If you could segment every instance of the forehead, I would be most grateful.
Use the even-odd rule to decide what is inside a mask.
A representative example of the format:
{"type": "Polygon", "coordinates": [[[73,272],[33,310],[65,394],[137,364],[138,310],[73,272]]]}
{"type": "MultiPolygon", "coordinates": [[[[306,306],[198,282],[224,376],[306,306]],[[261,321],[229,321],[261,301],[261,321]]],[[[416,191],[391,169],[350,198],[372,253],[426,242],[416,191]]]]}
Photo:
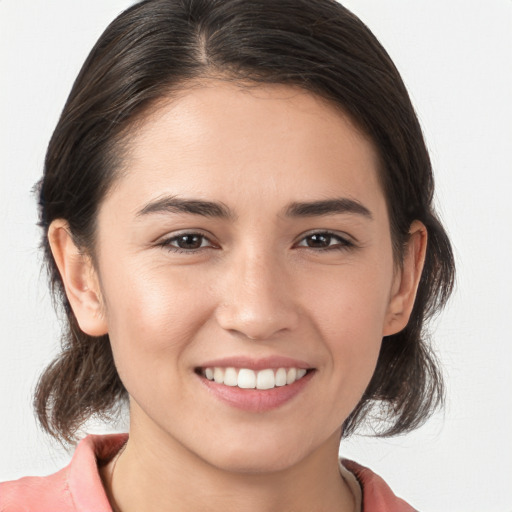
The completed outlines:
{"type": "Polygon", "coordinates": [[[159,102],[131,136],[119,187],[143,201],[157,192],[190,196],[227,202],[247,199],[264,201],[269,206],[272,199],[279,198],[283,201],[314,200],[335,195],[354,196],[382,195],[377,173],[378,158],[372,143],[340,109],[323,99],[296,87],[281,85],[244,86],[213,80],[159,102]]]}

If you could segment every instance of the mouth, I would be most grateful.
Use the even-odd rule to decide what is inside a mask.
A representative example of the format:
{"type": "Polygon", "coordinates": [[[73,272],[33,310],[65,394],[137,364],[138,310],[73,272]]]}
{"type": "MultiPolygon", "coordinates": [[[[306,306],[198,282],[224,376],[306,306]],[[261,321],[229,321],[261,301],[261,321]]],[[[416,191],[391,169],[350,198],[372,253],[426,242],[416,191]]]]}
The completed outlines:
{"type": "Polygon", "coordinates": [[[271,389],[290,386],[304,378],[308,374],[314,370],[297,367],[292,367],[266,368],[258,370],[247,368],[209,366],[196,369],[196,373],[209,381],[225,386],[242,389],[271,390],[271,389]]]}
{"type": "Polygon", "coordinates": [[[309,388],[314,376],[317,372],[317,368],[313,367],[310,362],[280,355],[276,355],[260,358],[255,358],[239,355],[204,362],[194,370],[201,383],[210,395],[231,407],[251,413],[261,413],[282,407],[309,388]]]}

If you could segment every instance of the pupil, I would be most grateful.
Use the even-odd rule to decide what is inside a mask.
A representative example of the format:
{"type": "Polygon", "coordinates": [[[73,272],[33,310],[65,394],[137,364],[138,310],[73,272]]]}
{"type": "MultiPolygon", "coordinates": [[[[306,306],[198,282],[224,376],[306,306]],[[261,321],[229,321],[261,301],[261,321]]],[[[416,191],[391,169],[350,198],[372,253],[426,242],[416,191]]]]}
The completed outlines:
{"type": "Polygon", "coordinates": [[[308,239],[308,246],[311,247],[324,247],[329,245],[331,239],[330,235],[322,234],[313,234],[315,235],[311,235],[308,239]]]}
{"type": "Polygon", "coordinates": [[[201,247],[201,237],[197,235],[182,235],[178,240],[178,244],[180,248],[187,249],[196,249],[200,247],[201,247]]]}

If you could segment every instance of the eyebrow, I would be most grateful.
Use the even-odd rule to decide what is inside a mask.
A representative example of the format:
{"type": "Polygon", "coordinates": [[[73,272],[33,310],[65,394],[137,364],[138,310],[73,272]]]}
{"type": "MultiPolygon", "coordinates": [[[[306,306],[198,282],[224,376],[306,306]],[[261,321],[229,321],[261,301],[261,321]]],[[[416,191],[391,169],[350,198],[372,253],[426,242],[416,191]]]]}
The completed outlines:
{"type": "Polygon", "coordinates": [[[221,203],[215,202],[192,199],[183,199],[176,196],[166,196],[150,202],[137,213],[137,216],[143,216],[154,213],[182,213],[198,215],[209,217],[231,219],[235,218],[234,213],[225,205],[221,203]]]}
{"type": "MultiPolygon", "coordinates": [[[[175,196],[165,196],[150,202],[143,207],[137,214],[137,216],[143,216],[155,213],[183,213],[223,219],[235,219],[236,216],[232,210],[223,203],[192,199],[186,199],[175,196]]],[[[288,205],[285,209],[285,216],[290,217],[309,217],[342,214],[358,214],[371,220],[373,217],[369,209],[356,200],[345,198],[335,198],[308,202],[294,202],[288,205]]]]}
{"type": "Polygon", "coordinates": [[[373,218],[372,213],[362,204],[355,200],[347,198],[334,198],[332,199],[308,202],[295,202],[290,204],[285,211],[286,216],[291,217],[307,217],[331,215],[342,214],[357,214],[372,220],[373,218]]]}

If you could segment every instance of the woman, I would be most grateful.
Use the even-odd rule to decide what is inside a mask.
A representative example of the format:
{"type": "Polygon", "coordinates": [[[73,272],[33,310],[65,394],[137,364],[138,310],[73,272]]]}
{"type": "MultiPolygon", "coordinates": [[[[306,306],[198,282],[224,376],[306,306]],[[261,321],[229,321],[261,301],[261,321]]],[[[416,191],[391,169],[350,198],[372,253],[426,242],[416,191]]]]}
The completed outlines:
{"type": "Polygon", "coordinates": [[[52,287],[64,306],[68,322],[62,353],[42,376],[36,394],[36,407],[42,426],[60,440],[72,441],[79,426],[93,414],[107,415],[126,398],[130,407],[130,435],[90,436],[81,442],[69,467],[50,477],[6,483],[0,487],[1,510],[333,510],[413,510],[369,470],[349,461],[338,461],[338,444],[377,412],[381,435],[396,435],[419,426],[442,400],[442,381],[424,337],[424,322],[445,303],[453,284],[453,261],[449,241],[432,208],[433,184],[431,168],[421,131],[403,83],[388,56],[365,26],[338,3],[328,0],[245,1],[148,0],[129,8],[108,27],[82,67],[49,146],[40,191],[40,214],[52,287]]]}

